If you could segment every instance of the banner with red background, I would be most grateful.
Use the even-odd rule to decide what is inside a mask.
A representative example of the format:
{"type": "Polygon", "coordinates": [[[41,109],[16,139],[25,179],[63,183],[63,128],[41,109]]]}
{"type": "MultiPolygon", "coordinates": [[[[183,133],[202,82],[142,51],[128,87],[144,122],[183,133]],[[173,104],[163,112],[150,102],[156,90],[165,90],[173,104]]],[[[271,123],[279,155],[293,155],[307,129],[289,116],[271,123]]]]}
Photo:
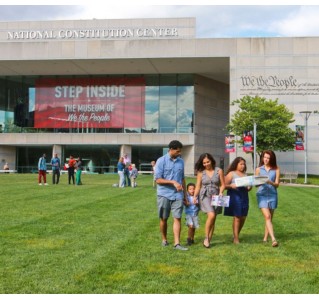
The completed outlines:
{"type": "Polygon", "coordinates": [[[243,134],[243,151],[247,153],[248,152],[252,152],[254,151],[253,140],[253,132],[251,131],[245,131],[243,134]]]}
{"type": "Polygon", "coordinates": [[[59,79],[46,78],[36,80],[35,86],[36,90],[35,103],[34,128],[76,128],[80,127],[95,128],[140,128],[145,127],[145,79],[141,77],[133,78],[126,78],[81,78],[59,79]]]}
{"type": "Polygon", "coordinates": [[[235,152],[235,135],[230,134],[226,134],[225,137],[225,152],[228,153],[235,152]]]}
{"type": "Polygon", "coordinates": [[[305,126],[300,125],[296,125],[296,129],[295,144],[295,150],[301,151],[299,150],[304,150],[304,128],[305,126]]]}

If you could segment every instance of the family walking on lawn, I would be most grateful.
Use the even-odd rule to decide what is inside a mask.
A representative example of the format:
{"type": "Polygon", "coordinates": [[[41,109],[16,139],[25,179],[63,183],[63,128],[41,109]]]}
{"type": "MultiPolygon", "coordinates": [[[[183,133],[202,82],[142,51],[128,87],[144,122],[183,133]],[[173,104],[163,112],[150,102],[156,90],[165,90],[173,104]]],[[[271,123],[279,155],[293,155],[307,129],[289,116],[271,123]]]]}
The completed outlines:
{"type": "MultiPolygon", "coordinates": [[[[249,198],[248,194],[253,186],[244,186],[238,187],[235,183],[237,178],[246,177],[246,160],[237,156],[229,166],[225,175],[222,169],[216,166],[216,161],[210,153],[204,153],[200,156],[195,165],[196,179],[196,184],[188,184],[186,189],[186,183],[184,175],[184,161],[181,156],[183,146],[180,141],[174,140],[168,144],[168,152],[157,160],[154,177],[157,188],[157,204],[162,242],[162,246],[167,247],[169,243],[167,237],[168,218],[172,213],[173,221],[173,231],[174,249],[185,251],[189,249],[181,245],[180,237],[181,233],[181,220],[184,206],[186,215],[186,224],[188,228],[187,246],[191,246],[194,242],[195,230],[199,227],[198,216],[199,210],[206,214],[205,233],[203,245],[206,249],[211,247],[217,215],[222,213],[222,206],[211,205],[213,196],[223,196],[225,189],[229,198],[229,206],[224,208],[224,215],[233,217],[232,230],[234,244],[240,244],[239,236],[247,218],[249,207],[249,198]]],[[[257,191],[256,195],[258,204],[264,218],[265,224],[263,242],[266,244],[270,235],[272,247],[277,247],[278,243],[275,238],[272,220],[278,203],[277,189],[279,185],[280,170],[277,165],[275,153],[271,150],[262,151],[260,166],[255,171],[255,176],[268,176],[267,182],[257,186],[257,191]]]]}

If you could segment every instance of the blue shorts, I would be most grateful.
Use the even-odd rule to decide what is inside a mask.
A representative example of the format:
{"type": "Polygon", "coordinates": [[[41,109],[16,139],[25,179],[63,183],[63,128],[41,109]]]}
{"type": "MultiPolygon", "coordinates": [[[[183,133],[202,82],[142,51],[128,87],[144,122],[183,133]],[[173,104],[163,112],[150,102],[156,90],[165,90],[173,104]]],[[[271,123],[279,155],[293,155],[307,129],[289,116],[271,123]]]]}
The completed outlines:
{"type": "Polygon", "coordinates": [[[173,217],[179,219],[181,219],[183,210],[183,200],[170,200],[165,197],[161,196],[158,196],[157,199],[158,214],[160,219],[168,219],[170,215],[170,212],[172,212],[173,217]]]}
{"type": "Polygon", "coordinates": [[[188,227],[191,226],[194,228],[199,228],[199,219],[198,215],[193,215],[195,216],[188,214],[186,214],[185,221],[186,219],[186,224],[188,227]]]}

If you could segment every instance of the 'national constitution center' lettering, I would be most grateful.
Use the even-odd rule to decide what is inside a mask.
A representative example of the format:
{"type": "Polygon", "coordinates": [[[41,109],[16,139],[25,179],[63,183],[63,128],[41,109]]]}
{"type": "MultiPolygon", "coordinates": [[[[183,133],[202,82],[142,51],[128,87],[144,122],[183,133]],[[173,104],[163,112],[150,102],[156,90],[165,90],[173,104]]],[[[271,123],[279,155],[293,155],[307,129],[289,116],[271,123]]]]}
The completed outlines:
{"type": "Polygon", "coordinates": [[[7,40],[25,40],[58,39],[101,39],[132,38],[161,38],[178,37],[178,30],[176,27],[168,28],[130,28],[108,29],[71,29],[63,30],[65,29],[57,30],[29,30],[7,31],[7,40]]]}

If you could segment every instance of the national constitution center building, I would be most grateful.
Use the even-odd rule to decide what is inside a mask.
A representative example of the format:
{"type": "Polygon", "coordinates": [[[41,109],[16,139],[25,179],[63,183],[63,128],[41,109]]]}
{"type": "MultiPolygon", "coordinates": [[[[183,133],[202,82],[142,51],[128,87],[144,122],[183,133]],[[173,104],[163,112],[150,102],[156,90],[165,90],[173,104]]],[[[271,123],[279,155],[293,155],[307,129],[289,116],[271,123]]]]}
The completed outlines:
{"type": "MultiPolygon", "coordinates": [[[[225,167],[239,154],[248,161],[248,171],[252,172],[251,155],[245,153],[238,144],[234,153],[225,153],[226,125],[237,108],[230,105],[231,101],[247,95],[257,95],[270,99],[277,99],[295,113],[295,123],[290,125],[293,130],[296,125],[306,125],[299,111],[314,111],[319,109],[319,37],[259,38],[196,38],[196,19],[190,18],[162,19],[96,20],[12,22],[0,22],[0,168],[8,161],[10,168],[26,173],[36,168],[39,157],[45,152],[50,160],[52,153],[57,153],[64,163],[70,155],[84,157],[86,167],[93,171],[114,171],[120,155],[127,153],[138,167],[157,159],[165,152],[170,141],[174,139],[180,140],[184,145],[183,152],[187,174],[194,174],[194,164],[201,153],[210,152],[218,164],[225,167]]],[[[318,151],[318,115],[310,114],[307,125],[308,174],[319,174],[318,151]]],[[[278,162],[282,169],[303,173],[305,151],[276,152],[278,162]]],[[[257,120],[257,144],[258,140],[258,124],[257,120]]]]}

